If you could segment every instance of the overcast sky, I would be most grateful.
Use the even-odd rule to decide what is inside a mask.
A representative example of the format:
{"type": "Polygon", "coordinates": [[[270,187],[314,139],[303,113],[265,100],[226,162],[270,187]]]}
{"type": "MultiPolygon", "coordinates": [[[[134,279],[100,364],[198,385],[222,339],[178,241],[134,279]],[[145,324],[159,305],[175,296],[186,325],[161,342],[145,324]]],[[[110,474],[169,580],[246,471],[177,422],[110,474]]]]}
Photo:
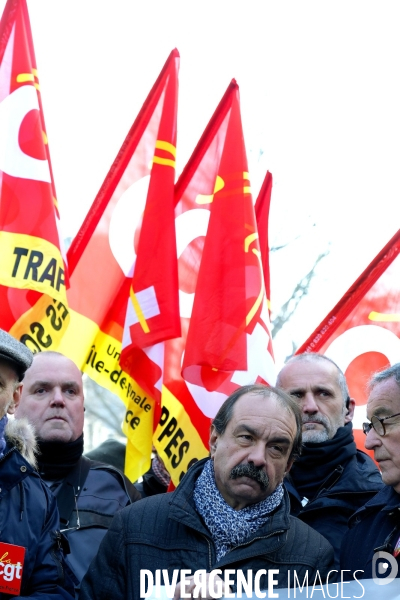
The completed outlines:
{"type": "Polygon", "coordinates": [[[235,77],[240,87],[243,125],[254,192],[258,190],[267,168],[274,176],[270,228],[273,245],[290,244],[271,258],[273,306],[278,307],[289,296],[297,281],[309,270],[319,253],[330,247],[329,257],[322,261],[306,302],[276,341],[275,348],[278,364],[290,352],[292,339],[300,345],[385,243],[399,229],[400,99],[400,8],[397,1],[374,2],[349,0],[330,2],[294,0],[201,1],[67,0],[28,0],[56,189],[66,238],[75,235],[140,108],[172,48],[178,48],[181,58],[178,128],[178,172],[183,167],[231,79],[235,77]]]}

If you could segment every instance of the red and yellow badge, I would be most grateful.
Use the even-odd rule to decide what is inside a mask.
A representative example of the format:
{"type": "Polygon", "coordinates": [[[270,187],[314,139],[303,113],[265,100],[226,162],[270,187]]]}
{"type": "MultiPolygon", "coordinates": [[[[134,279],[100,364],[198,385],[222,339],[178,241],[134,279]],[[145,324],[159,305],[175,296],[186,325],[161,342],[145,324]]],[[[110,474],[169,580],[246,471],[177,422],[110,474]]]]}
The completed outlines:
{"type": "Polygon", "coordinates": [[[5,592],[3,593],[14,595],[20,595],[22,576],[25,554],[25,548],[20,546],[0,542],[0,593],[5,592]]]}

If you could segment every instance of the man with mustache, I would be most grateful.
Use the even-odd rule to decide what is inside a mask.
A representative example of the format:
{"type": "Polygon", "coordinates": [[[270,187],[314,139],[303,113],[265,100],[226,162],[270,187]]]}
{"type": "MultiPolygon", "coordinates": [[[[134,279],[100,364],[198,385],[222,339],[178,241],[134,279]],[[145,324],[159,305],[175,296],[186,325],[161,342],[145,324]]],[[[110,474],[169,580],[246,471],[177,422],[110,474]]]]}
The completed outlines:
{"type": "Polygon", "coordinates": [[[199,461],[190,468],[175,491],[146,498],[121,512],[116,516],[82,583],[80,600],[140,600],[140,570],[148,570],[154,575],[157,570],[165,570],[171,583],[174,574],[188,568],[192,574],[183,590],[179,582],[175,590],[175,599],[180,598],[184,592],[196,598],[195,571],[203,570],[207,581],[201,597],[210,598],[213,592],[211,571],[219,569],[223,580],[225,571],[231,570],[229,590],[222,584],[221,595],[236,590],[238,570],[253,580],[259,572],[261,589],[266,589],[268,582],[267,570],[274,569],[278,587],[286,588],[293,584],[293,571],[303,581],[308,572],[309,581],[314,581],[318,569],[321,579],[325,580],[333,562],[333,550],[325,539],[299,520],[289,515],[289,501],[282,483],[301,447],[301,414],[296,402],[282,391],[260,385],[250,385],[238,389],[225,401],[213,421],[210,438],[210,457],[199,461]]]}
{"type": "Polygon", "coordinates": [[[33,425],[38,437],[38,469],[41,476],[56,497],[60,515],[61,528],[68,540],[71,552],[65,558],[80,582],[97,550],[115,513],[133,501],[140,498],[140,494],[123,474],[113,466],[92,461],[83,456],[84,399],[82,374],[73,361],[58,352],[47,351],[34,355],[33,363],[26,373],[20,403],[16,411],[16,419],[24,417],[33,425]]]}
{"type": "Polygon", "coordinates": [[[291,513],[320,532],[334,546],[336,569],[339,565],[341,541],[348,528],[348,520],[355,511],[373,497],[382,486],[382,480],[379,472],[370,457],[356,447],[352,430],[352,421],[354,414],[355,401],[350,398],[346,380],[343,373],[335,363],[324,355],[308,353],[292,357],[278,374],[277,384],[296,400],[302,412],[303,432],[303,448],[301,456],[285,480],[291,503],[291,513]]]}

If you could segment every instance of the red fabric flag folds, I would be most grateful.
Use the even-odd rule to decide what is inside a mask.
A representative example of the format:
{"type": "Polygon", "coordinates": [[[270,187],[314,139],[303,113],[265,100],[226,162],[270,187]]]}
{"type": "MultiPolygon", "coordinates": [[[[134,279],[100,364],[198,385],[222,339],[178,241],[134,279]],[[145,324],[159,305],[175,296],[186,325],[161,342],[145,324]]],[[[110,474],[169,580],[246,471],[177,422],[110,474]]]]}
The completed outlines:
{"type": "MultiPolygon", "coordinates": [[[[18,329],[27,312],[44,293],[50,296],[50,303],[58,301],[66,304],[66,270],[61,250],[58,209],[53,180],[41,101],[40,88],[27,7],[26,0],[8,0],[0,24],[0,253],[1,257],[0,272],[0,327],[7,330],[18,329]]],[[[29,334],[24,340],[34,352],[45,348],[46,338],[42,332],[42,346],[29,334]]]]}
{"type": "Polygon", "coordinates": [[[153,438],[157,450],[169,471],[175,486],[194,461],[207,455],[210,422],[227,396],[243,383],[259,381],[274,382],[275,374],[273,360],[268,348],[270,343],[268,312],[266,303],[257,230],[250,188],[240,115],[238,85],[232,81],[214,114],[175,187],[176,208],[175,219],[177,242],[179,295],[182,336],[165,342],[161,417],[153,438]]]}
{"type": "Polygon", "coordinates": [[[351,396],[356,400],[356,408],[353,423],[357,445],[364,450],[364,436],[361,431],[362,423],[366,419],[367,383],[374,372],[400,361],[400,289],[398,283],[400,279],[400,229],[386,245],[349,289],[342,298],[297,352],[321,352],[333,359],[345,373],[351,396]]]}
{"type": "Polygon", "coordinates": [[[270,279],[269,256],[269,215],[273,180],[272,175],[268,170],[258,195],[255,205],[255,210],[262,261],[265,287],[268,305],[270,309],[271,296],[270,279]]]}

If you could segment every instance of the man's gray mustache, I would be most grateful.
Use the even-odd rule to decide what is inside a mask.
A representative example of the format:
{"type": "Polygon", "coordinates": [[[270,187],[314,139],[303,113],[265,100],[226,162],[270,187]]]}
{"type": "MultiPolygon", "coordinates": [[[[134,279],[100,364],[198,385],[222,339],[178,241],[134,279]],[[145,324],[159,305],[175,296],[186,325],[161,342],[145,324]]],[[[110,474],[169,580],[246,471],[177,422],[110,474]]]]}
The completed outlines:
{"type": "Polygon", "coordinates": [[[265,471],[251,463],[235,466],[231,471],[230,475],[230,479],[234,479],[245,476],[250,478],[254,480],[259,483],[261,490],[267,489],[269,482],[269,478],[265,471]]]}
{"type": "Polygon", "coordinates": [[[326,428],[330,427],[329,426],[329,420],[322,416],[306,416],[304,415],[302,419],[302,423],[303,425],[309,423],[317,423],[322,425],[326,428]]]}

